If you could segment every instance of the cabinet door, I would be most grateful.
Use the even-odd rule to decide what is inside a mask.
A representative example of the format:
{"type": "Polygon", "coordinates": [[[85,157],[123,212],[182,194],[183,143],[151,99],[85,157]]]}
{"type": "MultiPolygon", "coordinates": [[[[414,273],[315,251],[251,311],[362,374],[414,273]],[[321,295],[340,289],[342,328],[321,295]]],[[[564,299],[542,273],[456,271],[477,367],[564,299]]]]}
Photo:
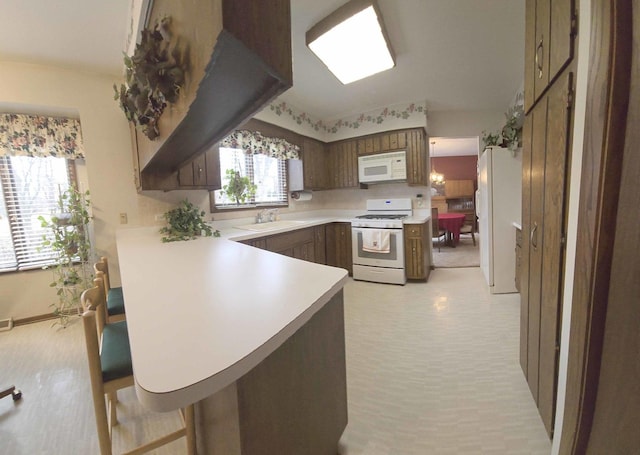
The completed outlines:
{"type": "Polygon", "coordinates": [[[534,399],[538,404],[539,343],[540,337],[540,317],[542,270],[542,260],[544,221],[543,215],[544,203],[544,181],[547,109],[547,99],[545,96],[535,107],[533,111],[530,182],[530,217],[527,232],[529,239],[529,260],[528,313],[529,324],[528,339],[528,361],[527,374],[529,385],[534,399]]]}
{"type": "Polygon", "coordinates": [[[566,65],[573,58],[576,21],[574,0],[526,0],[525,46],[525,111],[528,111],[544,92],[566,65]]]}
{"type": "Polygon", "coordinates": [[[427,224],[419,224],[406,225],[404,231],[405,255],[405,261],[406,275],[408,279],[422,280],[426,281],[430,271],[427,260],[428,254],[426,249],[427,243],[427,224]]]}
{"type": "Polygon", "coordinates": [[[293,253],[292,257],[303,260],[311,262],[315,262],[314,246],[314,242],[308,242],[301,244],[299,244],[293,247],[293,253]]]}
{"type": "Polygon", "coordinates": [[[564,265],[564,251],[566,191],[571,106],[569,104],[573,76],[570,72],[555,83],[549,93],[546,134],[546,156],[544,172],[544,228],[542,232],[542,271],[540,321],[539,388],[538,397],[538,407],[548,433],[552,434],[554,422],[559,346],[559,325],[561,309],[560,301],[561,295],[562,272],[564,265]]]}
{"type": "Polygon", "coordinates": [[[408,134],[407,147],[407,179],[409,185],[427,185],[427,180],[426,176],[427,172],[426,165],[427,161],[426,152],[426,136],[423,129],[411,130],[408,134]]]}
{"type": "Polygon", "coordinates": [[[357,139],[350,141],[343,141],[329,145],[328,173],[330,177],[333,188],[344,188],[355,187],[359,186],[357,168],[357,139]]]}
{"type": "Polygon", "coordinates": [[[333,223],[326,226],[326,255],[327,265],[348,269],[349,275],[352,275],[352,257],[351,234],[351,227],[350,223],[333,223]]]}
{"type": "Polygon", "coordinates": [[[219,157],[216,147],[198,156],[191,162],[181,167],[178,172],[179,189],[189,189],[187,188],[214,190],[221,188],[221,182],[219,162],[219,157]]]}
{"type": "Polygon", "coordinates": [[[521,286],[521,363],[547,432],[552,435],[555,409],[559,345],[558,332],[561,310],[560,306],[562,274],[564,263],[564,244],[567,173],[571,119],[570,94],[572,87],[572,73],[566,72],[551,88],[535,106],[526,118],[523,139],[523,228],[521,286]]]}
{"type": "Polygon", "coordinates": [[[304,138],[302,157],[303,162],[304,182],[304,187],[314,190],[321,190],[327,188],[326,179],[327,160],[324,143],[310,138],[304,138]]]}
{"type": "Polygon", "coordinates": [[[325,224],[320,226],[314,226],[314,252],[315,262],[322,264],[326,264],[326,228],[325,224]]]}
{"type": "Polygon", "coordinates": [[[339,227],[339,267],[347,269],[350,276],[353,274],[352,247],[351,230],[351,223],[338,223],[339,227]]]}
{"type": "Polygon", "coordinates": [[[221,180],[220,165],[219,152],[219,148],[216,146],[208,150],[205,154],[206,183],[207,190],[214,190],[222,188],[221,180]]]}
{"type": "Polygon", "coordinates": [[[536,111],[527,114],[523,126],[523,136],[522,159],[523,163],[522,180],[522,212],[521,217],[523,233],[524,238],[521,247],[522,259],[520,277],[521,275],[521,287],[520,291],[521,297],[520,324],[520,362],[524,375],[528,380],[528,358],[529,314],[529,250],[530,246],[529,237],[531,226],[531,173],[533,130],[533,119],[536,115],[536,111]]]}

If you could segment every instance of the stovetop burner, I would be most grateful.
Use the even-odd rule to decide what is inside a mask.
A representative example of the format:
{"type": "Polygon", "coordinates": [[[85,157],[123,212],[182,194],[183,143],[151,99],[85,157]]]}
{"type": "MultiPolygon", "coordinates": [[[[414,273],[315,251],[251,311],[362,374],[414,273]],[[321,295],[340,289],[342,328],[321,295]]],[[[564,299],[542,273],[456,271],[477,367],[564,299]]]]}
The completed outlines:
{"type": "Polygon", "coordinates": [[[403,219],[407,217],[407,215],[401,214],[366,214],[364,215],[356,216],[357,219],[364,219],[371,220],[380,219],[384,220],[389,219],[397,219],[395,220],[403,219]]]}

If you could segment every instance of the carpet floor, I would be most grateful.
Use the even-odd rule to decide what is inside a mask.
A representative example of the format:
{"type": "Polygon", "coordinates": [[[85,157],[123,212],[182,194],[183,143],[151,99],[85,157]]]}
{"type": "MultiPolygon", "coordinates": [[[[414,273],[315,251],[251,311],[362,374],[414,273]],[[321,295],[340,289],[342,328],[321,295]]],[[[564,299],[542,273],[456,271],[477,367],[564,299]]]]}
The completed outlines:
{"type": "Polygon", "coordinates": [[[436,268],[480,267],[480,261],[478,239],[476,234],[476,245],[474,246],[471,237],[460,237],[460,243],[454,248],[449,246],[441,245],[438,252],[438,244],[434,240],[433,247],[433,263],[436,268]]]}

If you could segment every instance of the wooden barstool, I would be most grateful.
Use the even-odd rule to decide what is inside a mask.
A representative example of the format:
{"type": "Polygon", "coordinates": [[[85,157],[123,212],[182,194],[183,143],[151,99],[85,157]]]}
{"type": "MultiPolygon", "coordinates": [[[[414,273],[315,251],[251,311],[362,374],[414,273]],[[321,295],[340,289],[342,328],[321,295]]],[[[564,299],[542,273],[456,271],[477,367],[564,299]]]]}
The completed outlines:
{"type": "Polygon", "coordinates": [[[104,290],[106,297],[106,304],[104,308],[107,322],[109,323],[121,321],[126,319],[123,291],[122,287],[111,287],[110,284],[108,262],[107,258],[103,256],[99,261],[94,264],[94,272],[97,278],[103,279],[104,290]]]}
{"type": "MultiPolygon", "coordinates": [[[[101,455],[112,455],[112,429],[117,423],[116,407],[118,390],[135,385],[134,381],[129,340],[126,321],[106,324],[103,307],[105,303],[104,284],[97,277],[94,281],[95,286],[84,291],[81,296],[81,303],[84,310],[82,317],[88,361],[93,401],[101,455]]],[[[194,406],[190,405],[180,411],[184,426],[176,431],[129,451],[126,455],[145,453],[183,437],[187,439],[187,453],[191,455],[196,453],[195,443],[194,406]]]]}

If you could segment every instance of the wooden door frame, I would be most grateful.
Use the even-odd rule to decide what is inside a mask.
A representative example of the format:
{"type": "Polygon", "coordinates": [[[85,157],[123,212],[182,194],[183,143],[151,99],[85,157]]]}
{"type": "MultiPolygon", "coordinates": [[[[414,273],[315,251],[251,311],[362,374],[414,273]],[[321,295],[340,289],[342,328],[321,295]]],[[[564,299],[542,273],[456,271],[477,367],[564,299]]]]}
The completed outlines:
{"type": "Polygon", "coordinates": [[[591,0],[591,35],[585,130],[578,217],[578,228],[572,302],[566,396],[560,446],[560,454],[582,454],[586,451],[592,426],[599,381],[614,243],[616,231],[615,221],[617,212],[630,90],[632,51],[632,29],[633,25],[632,0],[591,0]]]}

